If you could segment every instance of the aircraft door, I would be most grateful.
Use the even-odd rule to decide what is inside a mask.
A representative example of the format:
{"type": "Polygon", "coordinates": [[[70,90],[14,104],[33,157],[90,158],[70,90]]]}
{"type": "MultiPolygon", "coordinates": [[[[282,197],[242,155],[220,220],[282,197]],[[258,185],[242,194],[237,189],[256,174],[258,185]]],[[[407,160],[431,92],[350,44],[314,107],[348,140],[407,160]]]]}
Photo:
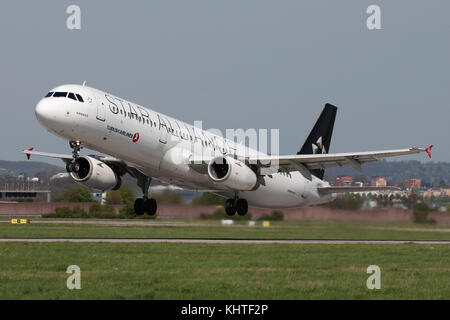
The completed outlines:
{"type": "Polygon", "coordinates": [[[101,121],[105,121],[106,117],[106,107],[104,103],[98,94],[96,97],[97,110],[97,114],[96,118],[101,121]]]}
{"type": "Polygon", "coordinates": [[[160,135],[159,142],[165,144],[167,143],[168,133],[169,128],[163,118],[158,115],[159,125],[160,135]]]}

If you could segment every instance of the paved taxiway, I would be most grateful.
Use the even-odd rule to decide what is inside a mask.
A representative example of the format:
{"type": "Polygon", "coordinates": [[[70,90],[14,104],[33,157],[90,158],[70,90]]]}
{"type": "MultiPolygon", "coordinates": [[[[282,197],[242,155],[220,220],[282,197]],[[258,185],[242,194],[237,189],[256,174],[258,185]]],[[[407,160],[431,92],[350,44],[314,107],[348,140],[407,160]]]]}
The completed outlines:
{"type": "MultiPolygon", "coordinates": [[[[239,227],[249,227],[248,225],[244,224],[223,225],[218,222],[216,224],[185,221],[174,221],[148,220],[126,221],[108,221],[96,220],[92,221],[80,220],[31,220],[30,224],[73,224],[92,225],[115,226],[149,226],[147,227],[160,226],[162,227],[167,226],[189,226],[202,227],[221,226],[230,227],[228,226],[239,227]]],[[[378,227],[368,226],[367,229],[379,230],[383,230],[421,232],[442,232],[446,233],[450,232],[450,228],[415,228],[383,227],[378,227]]],[[[0,220],[0,223],[10,223],[10,220],[0,220]]],[[[269,228],[282,228],[285,226],[272,226],[269,228]]],[[[263,227],[260,225],[255,225],[254,227],[263,227]]],[[[320,226],[316,226],[313,228],[323,228],[320,226]]]]}
{"type": "Polygon", "coordinates": [[[95,242],[118,243],[199,243],[222,244],[405,244],[409,243],[420,244],[450,244],[450,240],[371,240],[319,239],[234,239],[196,239],[182,238],[178,239],[174,238],[143,238],[139,239],[121,238],[0,238],[0,242],[79,242],[95,242]]]}
{"type": "MultiPolygon", "coordinates": [[[[30,223],[33,224],[69,224],[88,225],[111,226],[117,226],[121,227],[126,226],[133,226],[156,227],[181,227],[179,226],[188,227],[209,227],[213,226],[236,227],[250,227],[246,224],[240,224],[224,225],[219,222],[215,223],[208,223],[181,221],[158,221],[149,220],[127,221],[107,221],[97,220],[93,221],[77,220],[31,220],[30,223]]],[[[0,220],[0,223],[10,223],[10,220],[0,220]]],[[[261,223],[251,227],[255,228],[263,227],[261,223]]],[[[282,226],[271,226],[271,228],[282,228],[282,226]]]]}
{"type": "MultiPolygon", "coordinates": [[[[29,222],[32,224],[71,224],[94,225],[119,226],[211,226],[211,224],[199,223],[185,222],[163,221],[150,221],[146,220],[140,221],[106,221],[96,220],[94,221],[76,220],[32,220],[29,222]]],[[[0,222],[6,223],[10,223],[10,220],[0,220],[0,222]]]]}

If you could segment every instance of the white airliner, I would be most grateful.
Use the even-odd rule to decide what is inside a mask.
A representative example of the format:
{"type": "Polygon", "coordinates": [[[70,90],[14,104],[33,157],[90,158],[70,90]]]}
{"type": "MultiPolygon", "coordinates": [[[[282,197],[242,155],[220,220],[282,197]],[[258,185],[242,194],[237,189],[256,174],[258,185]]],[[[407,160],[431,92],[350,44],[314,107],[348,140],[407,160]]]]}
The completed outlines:
{"type": "Polygon", "coordinates": [[[72,179],[82,185],[95,189],[105,190],[118,189],[121,184],[121,177],[127,173],[137,179],[138,186],[142,189],[143,197],[136,199],[134,206],[136,214],[156,214],[158,203],[147,195],[152,178],[186,189],[213,192],[226,198],[225,207],[227,215],[246,215],[249,206],[273,208],[299,207],[328,202],[336,198],[336,193],[367,191],[386,189],[391,187],[333,187],[323,180],[325,167],[349,165],[361,171],[361,164],[381,158],[427,152],[430,157],[431,146],[425,149],[416,147],[405,149],[365,152],[328,154],[337,108],[327,103],[301,150],[294,155],[267,155],[160,113],[96,89],[82,85],[62,85],[51,90],[37,105],[35,110],[38,121],[50,132],[68,141],[73,150],[72,155],[38,152],[31,148],[23,151],[29,156],[36,155],[63,159],[72,179]],[[107,155],[80,156],[80,150],[85,147],[107,155]]]}

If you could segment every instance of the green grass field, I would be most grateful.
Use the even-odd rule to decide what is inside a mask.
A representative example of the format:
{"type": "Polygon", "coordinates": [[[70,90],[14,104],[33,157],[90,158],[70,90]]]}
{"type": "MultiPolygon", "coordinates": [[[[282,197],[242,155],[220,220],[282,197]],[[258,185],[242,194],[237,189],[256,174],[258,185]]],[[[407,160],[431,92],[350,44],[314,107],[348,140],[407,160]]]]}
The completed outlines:
{"type": "Polygon", "coordinates": [[[223,226],[218,222],[207,222],[196,220],[191,223],[204,224],[200,226],[124,226],[65,224],[39,224],[13,225],[9,223],[0,223],[0,237],[25,237],[30,238],[37,237],[58,238],[62,237],[95,238],[225,238],[250,239],[380,239],[403,240],[450,240],[450,226],[434,225],[401,224],[341,222],[274,222],[269,228],[255,227],[248,227],[243,221],[236,226],[223,226]]]}
{"type": "Polygon", "coordinates": [[[415,245],[411,244],[395,245],[298,245],[278,244],[252,245],[230,244],[163,244],[53,243],[1,243],[0,248],[0,298],[5,299],[448,299],[450,295],[450,247],[446,245],[415,245]],[[81,290],[68,290],[66,286],[66,268],[74,263],[81,268],[81,290]],[[368,290],[366,286],[366,268],[374,263],[381,268],[381,290],[368,290]]]}
{"type": "MultiPolygon", "coordinates": [[[[167,243],[31,243],[9,242],[0,244],[0,299],[450,299],[450,245],[388,244],[198,244],[167,243]],[[67,290],[66,285],[67,276],[66,270],[69,265],[78,265],[81,269],[81,290],[67,290]],[[370,290],[366,288],[367,275],[366,270],[369,265],[378,265],[381,269],[381,290],[370,290]]],[[[273,223],[271,228],[249,227],[243,223],[233,227],[220,226],[217,222],[193,221],[208,224],[201,226],[116,226],[67,224],[43,224],[13,225],[9,223],[0,223],[0,237],[31,237],[170,238],[205,238],[354,239],[450,240],[450,226],[423,226],[410,224],[319,222],[285,222],[273,223]]]]}

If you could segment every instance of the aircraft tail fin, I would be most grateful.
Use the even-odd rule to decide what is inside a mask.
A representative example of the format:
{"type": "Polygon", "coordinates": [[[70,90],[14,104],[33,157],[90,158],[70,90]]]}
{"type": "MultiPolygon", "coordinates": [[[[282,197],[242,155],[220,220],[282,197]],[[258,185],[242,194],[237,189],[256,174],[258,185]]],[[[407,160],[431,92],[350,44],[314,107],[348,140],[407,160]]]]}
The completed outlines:
{"type": "MultiPolygon", "coordinates": [[[[333,105],[327,103],[324,107],[319,117],[299,152],[296,154],[324,154],[328,153],[330,145],[333,129],[337,111],[337,107],[333,105]]],[[[316,170],[311,170],[311,173],[320,179],[323,179],[324,173],[324,169],[318,169],[316,170]]]]}

